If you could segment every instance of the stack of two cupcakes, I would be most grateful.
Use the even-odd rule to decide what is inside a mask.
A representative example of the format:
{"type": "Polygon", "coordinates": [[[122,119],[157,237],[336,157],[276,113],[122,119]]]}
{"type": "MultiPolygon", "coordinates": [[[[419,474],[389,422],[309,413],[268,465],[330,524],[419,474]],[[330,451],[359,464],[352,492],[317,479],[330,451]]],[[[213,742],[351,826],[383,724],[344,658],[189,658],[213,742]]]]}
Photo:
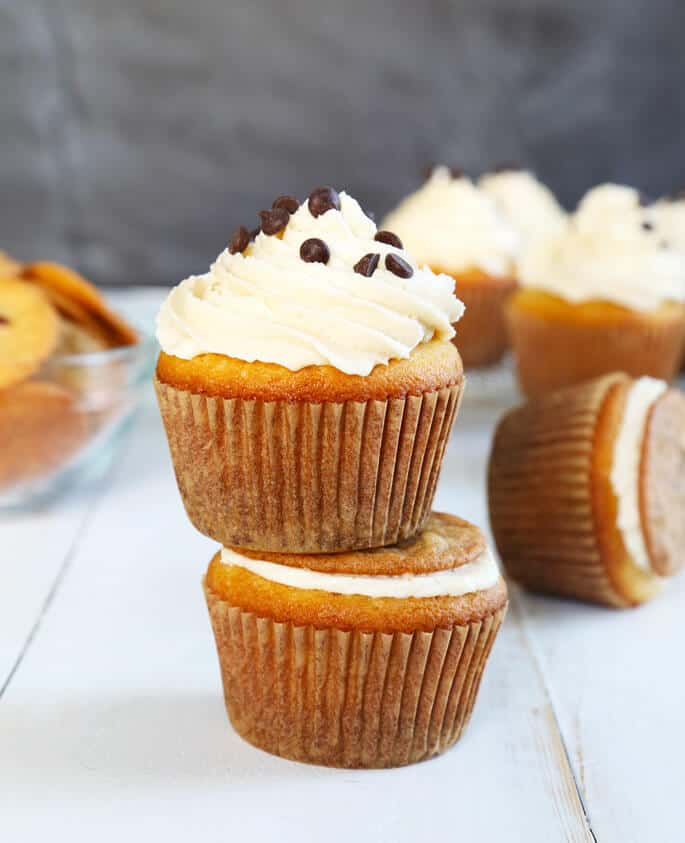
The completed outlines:
{"type": "Polygon", "coordinates": [[[443,751],[457,740],[472,710],[484,666],[506,610],[506,588],[480,530],[457,517],[430,512],[436,484],[464,385],[462,363],[450,337],[463,308],[454,296],[452,280],[417,267],[394,234],[378,230],[351,196],[320,187],[301,205],[291,197],[279,197],[262,216],[257,234],[241,228],[207,275],[189,278],[171,293],[159,316],[158,333],[163,350],[157,367],[156,387],[181,494],[193,525],[222,544],[205,576],[205,592],[218,650],[228,714],[237,732],[255,746],[288,758],[342,767],[386,767],[422,760],[443,751]]]}

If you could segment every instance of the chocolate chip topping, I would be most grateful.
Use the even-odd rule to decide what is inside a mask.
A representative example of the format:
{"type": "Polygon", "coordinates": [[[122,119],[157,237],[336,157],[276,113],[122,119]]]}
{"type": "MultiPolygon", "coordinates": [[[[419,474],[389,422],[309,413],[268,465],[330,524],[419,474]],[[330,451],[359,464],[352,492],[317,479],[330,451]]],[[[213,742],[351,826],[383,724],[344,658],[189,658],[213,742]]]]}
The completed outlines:
{"type": "Polygon", "coordinates": [[[410,278],[413,274],[413,269],[406,261],[399,256],[394,254],[387,254],[385,260],[385,265],[388,270],[399,277],[404,278],[410,278]]]}
{"type": "Polygon", "coordinates": [[[303,261],[308,262],[317,262],[325,264],[330,260],[330,251],[326,243],[319,238],[310,238],[302,242],[300,249],[300,256],[303,261]]]}
{"type": "Polygon", "coordinates": [[[650,221],[643,221],[642,224],[642,229],[646,231],[652,231],[654,228],[654,224],[650,221]]]}
{"type": "Polygon", "coordinates": [[[308,197],[308,207],[311,214],[315,217],[317,217],[332,209],[340,210],[340,201],[338,193],[332,187],[326,186],[315,188],[308,197]]]}
{"type": "Polygon", "coordinates": [[[492,173],[518,172],[525,169],[521,163],[516,161],[504,161],[498,163],[490,169],[492,173]]]}
{"type": "Polygon", "coordinates": [[[459,179],[465,176],[465,171],[462,167],[458,166],[450,166],[449,169],[450,174],[453,179],[459,179]]]}
{"type": "Polygon", "coordinates": [[[0,326],[4,326],[10,324],[10,320],[9,318],[5,316],[0,314],[0,326]]]}
{"type": "Polygon", "coordinates": [[[380,253],[368,253],[361,258],[354,266],[354,271],[359,274],[365,277],[371,277],[376,269],[380,259],[380,253]]]}
{"type": "Polygon", "coordinates": [[[290,214],[294,214],[299,209],[299,202],[295,197],[288,195],[281,195],[273,202],[272,207],[273,209],[280,208],[287,210],[290,214]]]}
{"type": "Polygon", "coordinates": [[[399,237],[393,232],[386,230],[378,230],[374,236],[374,240],[394,247],[399,249],[403,249],[403,244],[399,237]]]}
{"type": "Polygon", "coordinates": [[[232,236],[229,245],[229,253],[234,254],[243,252],[249,244],[250,240],[250,234],[245,226],[239,226],[232,236]]]}
{"type": "Polygon", "coordinates": [[[288,223],[290,216],[289,212],[284,208],[274,208],[276,209],[260,211],[259,215],[261,220],[261,230],[268,235],[274,235],[285,229],[288,223]]]}

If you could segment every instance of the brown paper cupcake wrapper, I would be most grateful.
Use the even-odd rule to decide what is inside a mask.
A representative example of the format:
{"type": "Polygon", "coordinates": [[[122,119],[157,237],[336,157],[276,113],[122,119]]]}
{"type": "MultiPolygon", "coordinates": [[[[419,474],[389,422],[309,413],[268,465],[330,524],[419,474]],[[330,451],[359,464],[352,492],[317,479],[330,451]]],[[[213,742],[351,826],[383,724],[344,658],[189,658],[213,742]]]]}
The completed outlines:
{"type": "Polygon", "coordinates": [[[520,386],[527,397],[536,398],[556,389],[590,380],[617,371],[624,372],[634,377],[649,376],[671,381],[678,371],[685,337],[685,321],[675,316],[667,321],[636,313],[628,316],[622,322],[608,325],[571,324],[543,319],[517,310],[515,306],[509,309],[508,322],[520,386]]]}
{"type": "Polygon", "coordinates": [[[627,605],[626,598],[615,589],[604,562],[594,520],[591,477],[595,434],[602,405],[610,389],[620,380],[620,376],[611,376],[573,390],[565,390],[536,403],[514,411],[501,423],[495,438],[489,466],[489,502],[491,526],[498,550],[507,573],[528,589],[615,606],[627,605]]]}
{"type": "Polygon", "coordinates": [[[446,750],[457,741],[470,717],[486,662],[505,613],[506,606],[477,622],[431,632],[385,633],[299,627],[254,615],[217,598],[205,585],[205,592],[219,657],[227,712],[237,733],[260,749],[292,760],[346,768],[377,768],[399,766],[427,759],[446,750]]]}
{"type": "Polygon", "coordinates": [[[505,313],[505,304],[516,286],[515,282],[498,280],[491,283],[457,278],[456,293],[466,306],[465,314],[455,327],[457,333],[453,340],[462,357],[465,368],[476,368],[497,364],[509,347],[509,339],[505,313]]]}
{"type": "Polygon", "coordinates": [[[376,547],[395,543],[419,532],[429,514],[445,450],[459,404],[463,383],[420,395],[379,401],[313,404],[230,399],[193,394],[155,381],[179,488],[189,517],[197,529],[224,545],[287,553],[324,553],[376,547]]]}

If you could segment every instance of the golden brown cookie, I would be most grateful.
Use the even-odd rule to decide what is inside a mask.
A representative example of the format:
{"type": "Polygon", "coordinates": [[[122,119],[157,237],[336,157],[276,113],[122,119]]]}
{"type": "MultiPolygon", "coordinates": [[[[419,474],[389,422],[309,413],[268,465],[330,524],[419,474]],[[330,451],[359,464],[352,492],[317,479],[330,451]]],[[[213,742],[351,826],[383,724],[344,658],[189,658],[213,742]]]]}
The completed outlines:
{"type": "Polygon", "coordinates": [[[652,568],[661,576],[670,576],[685,564],[685,395],[677,390],[669,390],[654,406],[648,424],[642,457],[640,501],[642,520],[652,568]]]}
{"type": "Polygon", "coordinates": [[[49,302],[40,290],[22,281],[6,277],[0,279],[0,388],[19,382],[35,372],[56,347],[59,335],[59,322],[57,314],[49,302]]]}
{"type": "Polygon", "coordinates": [[[72,269],[53,262],[35,262],[24,267],[22,274],[25,279],[41,287],[48,295],[59,310],[74,321],[85,326],[90,333],[98,332],[108,347],[115,347],[136,344],[138,335],[121,317],[109,308],[105,300],[96,287],[72,269]]]}
{"type": "Polygon", "coordinates": [[[40,381],[28,381],[0,391],[0,490],[19,483],[46,476],[67,462],[87,436],[87,423],[85,414],[80,411],[71,393],[56,385],[40,381]]]}

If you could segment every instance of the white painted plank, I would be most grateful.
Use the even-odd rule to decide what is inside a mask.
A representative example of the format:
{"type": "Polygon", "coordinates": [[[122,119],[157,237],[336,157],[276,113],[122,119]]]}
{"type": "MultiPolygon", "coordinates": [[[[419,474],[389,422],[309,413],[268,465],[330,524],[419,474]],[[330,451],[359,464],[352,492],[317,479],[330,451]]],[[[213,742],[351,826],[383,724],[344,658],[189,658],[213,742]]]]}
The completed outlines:
{"type": "MultiPolygon", "coordinates": [[[[224,713],[215,653],[199,583],[214,546],[192,530],[182,511],[157,418],[151,410],[144,415],[112,485],[94,515],[58,595],[0,705],[0,794],[11,794],[0,816],[0,828],[8,839],[39,840],[59,826],[74,840],[120,841],[126,832],[153,839],[223,841],[233,830],[254,841],[318,839],[400,842],[434,838],[491,841],[588,841],[590,837],[547,694],[514,607],[494,650],[471,725],[459,746],[441,758],[415,767],[383,772],[335,771],[289,763],[254,750],[232,733],[224,713]]],[[[483,523],[482,481],[484,436],[464,429],[455,438],[440,492],[441,503],[483,523]]]]}

